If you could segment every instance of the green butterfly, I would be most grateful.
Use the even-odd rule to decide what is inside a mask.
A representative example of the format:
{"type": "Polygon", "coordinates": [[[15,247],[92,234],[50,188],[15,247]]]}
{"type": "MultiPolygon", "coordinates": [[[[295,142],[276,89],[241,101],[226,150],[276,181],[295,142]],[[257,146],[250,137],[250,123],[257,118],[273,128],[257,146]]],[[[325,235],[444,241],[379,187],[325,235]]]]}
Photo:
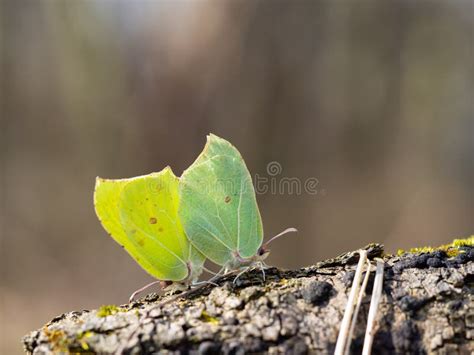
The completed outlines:
{"type": "Polygon", "coordinates": [[[180,179],[179,190],[180,203],[178,210],[178,214],[187,236],[192,245],[210,260],[224,268],[225,272],[253,266],[260,266],[263,272],[264,265],[263,260],[269,255],[268,244],[275,239],[288,232],[295,232],[295,228],[289,228],[262,245],[264,232],[251,177],[243,159],[237,149],[227,141],[211,134],[207,138],[207,143],[203,151],[192,165],[185,171],[180,179]]]}
{"type": "Polygon", "coordinates": [[[113,239],[121,245],[143,269],[159,280],[152,283],[137,291],[132,295],[131,300],[139,292],[152,285],[161,281],[176,282],[186,285],[195,283],[202,272],[205,257],[189,243],[177,214],[179,202],[178,188],[179,180],[168,166],[160,172],[133,178],[116,180],[97,178],[95,187],[94,200],[96,213],[103,226],[113,239]]]}

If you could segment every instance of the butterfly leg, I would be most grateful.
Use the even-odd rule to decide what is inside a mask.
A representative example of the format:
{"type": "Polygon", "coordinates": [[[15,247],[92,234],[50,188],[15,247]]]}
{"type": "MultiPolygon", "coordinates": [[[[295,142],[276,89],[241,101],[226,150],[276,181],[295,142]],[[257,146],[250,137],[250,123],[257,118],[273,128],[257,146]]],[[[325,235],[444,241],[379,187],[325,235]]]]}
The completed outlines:
{"type": "Polygon", "coordinates": [[[212,274],[214,277],[217,276],[221,274],[225,267],[222,267],[217,273],[203,266],[202,265],[202,269],[210,274],[212,274]]]}
{"type": "Polygon", "coordinates": [[[222,267],[218,272],[214,274],[214,276],[209,280],[211,281],[215,280],[222,276],[226,274],[226,270],[228,270],[224,267],[222,267]]]}
{"type": "Polygon", "coordinates": [[[142,292],[150,287],[151,287],[162,282],[161,280],[156,280],[146,285],[132,293],[132,294],[129,299],[129,301],[130,303],[134,301],[135,297],[142,292]]]}
{"type": "Polygon", "coordinates": [[[266,279],[265,270],[266,265],[262,262],[258,262],[258,264],[257,264],[260,269],[262,273],[263,281],[265,282],[266,279]]]}
{"type": "Polygon", "coordinates": [[[195,287],[208,284],[215,286],[218,286],[218,284],[214,283],[212,280],[212,279],[209,280],[196,282],[191,285],[191,287],[195,287]]]}
{"type": "Polygon", "coordinates": [[[234,278],[233,283],[234,285],[236,282],[239,278],[241,276],[245,273],[251,268],[249,267],[245,267],[242,271],[238,273],[236,277],[234,278]]]}

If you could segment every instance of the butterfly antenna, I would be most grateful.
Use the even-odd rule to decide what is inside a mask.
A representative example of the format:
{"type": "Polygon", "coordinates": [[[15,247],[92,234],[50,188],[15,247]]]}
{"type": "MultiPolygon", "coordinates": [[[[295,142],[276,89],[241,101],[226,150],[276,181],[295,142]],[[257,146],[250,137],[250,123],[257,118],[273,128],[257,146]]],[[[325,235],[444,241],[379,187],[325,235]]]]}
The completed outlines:
{"type": "Polygon", "coordinates": [[[297,229],[295,228],[288,228],[286,229],[280,233],[276,235],[262,245],[265,247],[268,246],[271,242],[288,233],[293,232],[297,232],[297,229]]]}

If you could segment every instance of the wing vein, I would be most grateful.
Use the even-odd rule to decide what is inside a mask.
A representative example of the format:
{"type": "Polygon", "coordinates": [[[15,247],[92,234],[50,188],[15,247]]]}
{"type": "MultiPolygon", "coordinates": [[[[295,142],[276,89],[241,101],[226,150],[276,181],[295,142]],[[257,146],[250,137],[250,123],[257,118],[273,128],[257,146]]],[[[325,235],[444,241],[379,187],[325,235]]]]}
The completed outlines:
{"type": "Polygon", "coordinates": [[[222,226],[223,226],[226,233],[230,241],[232,238],[227,228],[220,215],[218,206],[215,200],[213,200],[214,202],[217,214],[217,216],[216,216],[219,220],[222,226]]]}
{"type": "Polygon", "coordinates": [[[239,201],[237,215],[237,249],[239,252],[240,254],[240,221],[241,205],[243,189],[243,180],[241,175],[240,188],[239,201]]]}
{"type": "Polygon", "coordinates": [[[227,245],[217,236],[208,229],[201,224],[197,222],[192,222],[194,223],[199,227],[203,229],[213,237],[213,238],[219,242],[230,251],[232,251],[232,248],[231,248],[227,245]]]}

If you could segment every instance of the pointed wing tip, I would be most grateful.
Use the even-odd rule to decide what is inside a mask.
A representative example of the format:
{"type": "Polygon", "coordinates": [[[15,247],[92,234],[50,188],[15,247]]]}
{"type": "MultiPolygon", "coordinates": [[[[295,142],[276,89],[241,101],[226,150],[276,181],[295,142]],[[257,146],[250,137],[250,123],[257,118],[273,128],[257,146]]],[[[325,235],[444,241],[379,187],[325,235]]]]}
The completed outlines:
{"type": "Polygon", "coordinates": [[[215,134],[211,133],[209,133],[206,137],[206,142],[208,143],[217,138],[217,136],[215,134]]]}
{"type": "Polygon", "coordinates": [[[205,149],[212,144],[216,144],[229,146],[232,148],[237,150],[233,145],[233,144],[226,139],[212,133],[210,133],[207,135],[207,139],[205,149]]]}
{"type": "Polygon", "coordinates": [[[208,142],[211,141],[215,140],[216,141],[220,141],[224,140],[224,139],[213,133],[209,133],[207,136],[207,140],[208,142]]]}
{"type": "Polygon", "coordinates": [[[177,176],[169,165],[165,167],[161,172],[157,173],[158,174],[168,174],[174,178],[177,178],[177,176]]]}
{"type": "Polygon", "coordinates": [[[203,150],[199,156],[198,157],[204,154],[211,148],[208,148],[212,145],[214,145],[219,143],[224,140],[223,139],[212,133],[209,133],[206,137],[206,143],[203,150]]]}
{"type": "Polygon", "coordinates": [[[162,172],[167,172],[172,173],[174,174],[172,169],[168,164],[163,170],[162,168],[162,172]]]}

